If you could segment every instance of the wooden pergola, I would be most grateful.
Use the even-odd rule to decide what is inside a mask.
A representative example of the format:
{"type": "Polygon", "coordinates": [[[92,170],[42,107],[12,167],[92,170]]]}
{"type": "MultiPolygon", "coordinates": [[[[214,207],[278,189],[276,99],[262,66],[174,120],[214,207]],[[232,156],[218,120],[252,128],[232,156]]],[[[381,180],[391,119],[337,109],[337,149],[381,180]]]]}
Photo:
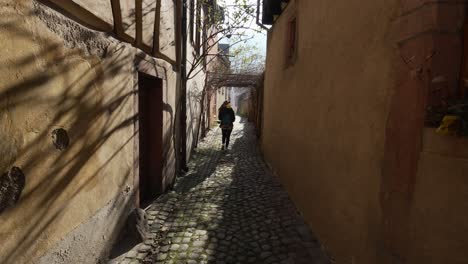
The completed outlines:
{"type": "MultiPolygon", "coordinates": [[[[197,131],[201,131],[202,136],[205,136],[206,132],[206,122],[211,122],[206,120],[207,116],[211,116],[209,107],[207,107],[208,115],[205,114],[206,100],[208,100],[208,106],[209,104],[210,96],[206,96],[209,95],[210,90],[215,90],[222,87],[250,87],[254,88],[261,84],[263,79],[263,74],[245,74],[227,73],[207,72],[205,84],[202,94],[201,108],[199,120],[201,120],[198,127],[197,131]]],[[[197,144],[198,142],[198,135],[197,137],[197,144]]]]}
{"type": "Polygon", "coordinates": [[[223,73],[207,72],[207,78],[206,85],[216,88],[223,87],[255,87],[260,83],[262,76],[261,74],[237,74],[223,73]]]}

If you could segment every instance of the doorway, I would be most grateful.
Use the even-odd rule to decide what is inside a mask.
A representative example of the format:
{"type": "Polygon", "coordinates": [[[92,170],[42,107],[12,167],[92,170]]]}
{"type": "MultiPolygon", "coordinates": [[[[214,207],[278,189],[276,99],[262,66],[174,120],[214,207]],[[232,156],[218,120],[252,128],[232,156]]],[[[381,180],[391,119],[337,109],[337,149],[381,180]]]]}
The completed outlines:
{"type": "Polygon", "coordinates": [[[163,116],[163,84],[162,79],[158,78],[139,72],[138,75],[138,101],[139,139],[139,207],[145,207],[162,192],[162,138],[163,116]]]}

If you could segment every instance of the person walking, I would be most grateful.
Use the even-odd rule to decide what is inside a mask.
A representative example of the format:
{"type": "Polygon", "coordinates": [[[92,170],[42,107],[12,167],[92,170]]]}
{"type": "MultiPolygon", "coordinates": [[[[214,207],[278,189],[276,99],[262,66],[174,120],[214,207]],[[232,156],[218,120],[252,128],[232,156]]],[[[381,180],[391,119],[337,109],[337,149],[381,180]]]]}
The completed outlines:
{"type": "Polygon", "coordinates": [[[229,101],[225,101],[221,106],[219,109],[218,116],[219,121],[220,119],[220,127],[222,130],[222,150],[227,149],[229,145],[230,137],[231,133],[233,129],[233,124],[235,120],[235,114],[233,110],[229,101]]]}

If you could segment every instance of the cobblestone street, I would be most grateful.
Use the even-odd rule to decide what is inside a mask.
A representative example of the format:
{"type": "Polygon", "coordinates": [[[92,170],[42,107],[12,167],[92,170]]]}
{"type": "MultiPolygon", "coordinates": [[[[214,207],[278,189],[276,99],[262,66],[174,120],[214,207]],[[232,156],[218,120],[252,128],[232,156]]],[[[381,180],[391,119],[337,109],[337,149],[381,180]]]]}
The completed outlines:
{"type": "Polygon", "coordinates": [[[128,253],[122,263],[277,263],[302,263],[313,264],[329,263],[310,231],[296,211],[287,194],[274,176],[270,173],[257,149],[257,145],[254,129],[250,123],[236,123],[231,139],[231,145],[227,151],[221,150],[221,137],[219,128],[214,130],[200,144],[189,165],[190,170],[186,176],[179,178],[173,191],[161,197],[151,205],[147,211],[153,238],[135,250],[128,253]]]}

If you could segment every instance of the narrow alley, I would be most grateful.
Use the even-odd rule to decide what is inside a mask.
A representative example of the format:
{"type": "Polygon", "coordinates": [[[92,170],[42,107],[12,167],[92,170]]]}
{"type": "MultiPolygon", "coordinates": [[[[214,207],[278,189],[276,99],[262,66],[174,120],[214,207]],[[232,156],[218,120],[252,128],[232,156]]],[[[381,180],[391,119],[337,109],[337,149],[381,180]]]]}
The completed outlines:
{"type": "Polygon", "coordinates": [[[387,264],[468,264],[468,1],[388,0],[331,1],[320,0],[4,0],[0,2],[0,133],[0,264],[387,264]],[[227,151],[221,142],[231,142],[227,151]]]}
{"type": "Polygon", "coordinates": [[[212,130],[199,147],[190,164],[191,171],[176,182],[174,190],[156,200],[147,210],[154,239],[147,241],[128,253],[121,263],[268,263],[322,264],[329,263],[319,244],[296,210],[280,183],[268,170],[258,150],[253,125],[242,120],[234,128],[231,146],[227,151],[221,150],[220,129],[212,130]]]}

